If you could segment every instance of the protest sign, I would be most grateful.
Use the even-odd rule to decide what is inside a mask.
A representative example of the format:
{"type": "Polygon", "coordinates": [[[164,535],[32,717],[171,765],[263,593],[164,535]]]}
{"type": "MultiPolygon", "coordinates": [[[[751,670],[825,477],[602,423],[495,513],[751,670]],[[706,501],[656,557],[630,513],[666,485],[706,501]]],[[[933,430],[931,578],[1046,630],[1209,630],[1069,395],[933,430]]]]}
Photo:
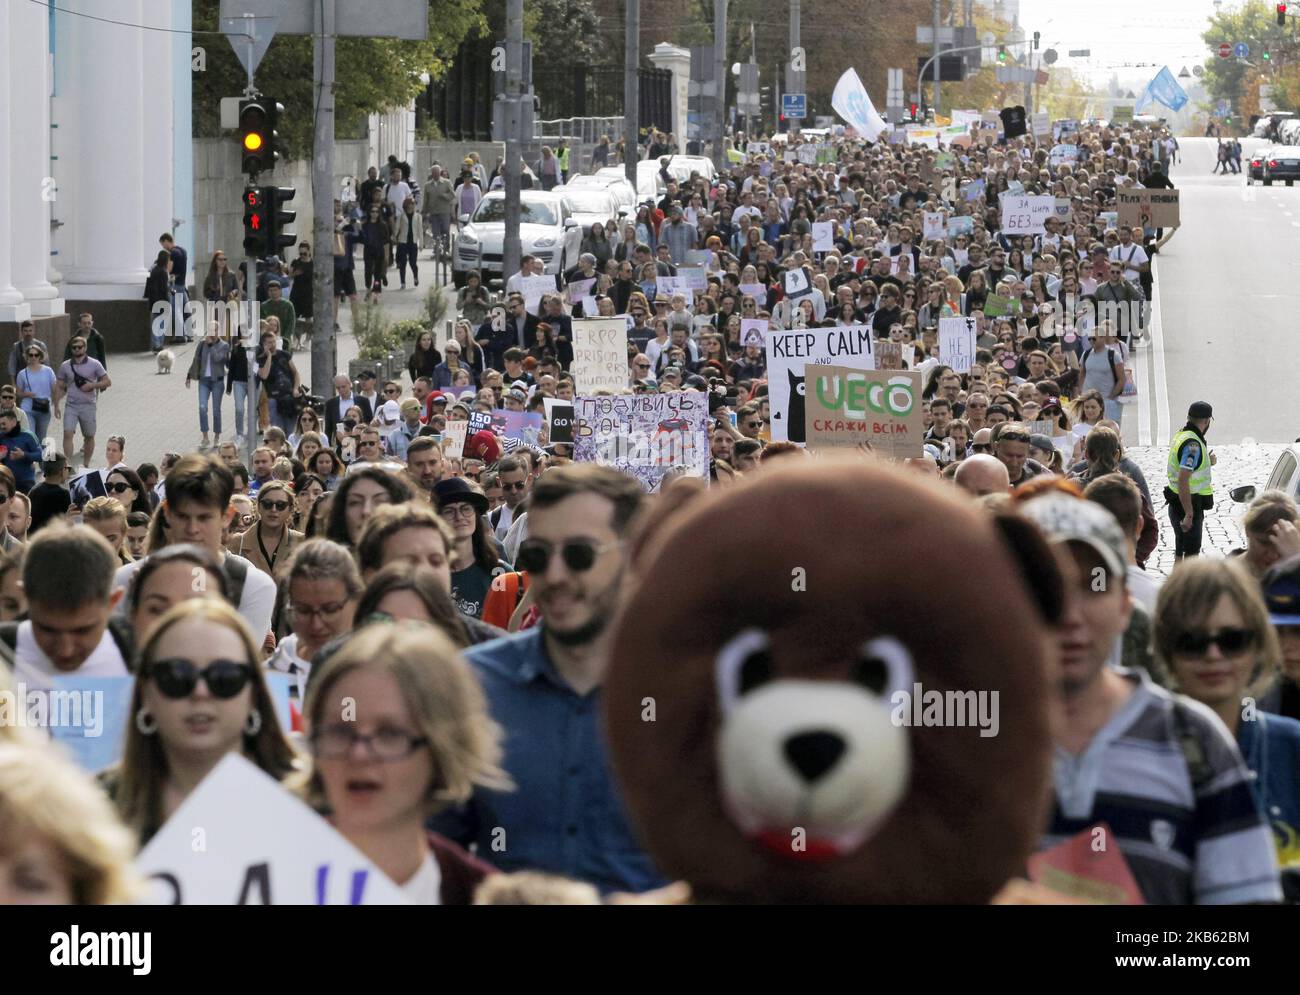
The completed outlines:
{"type": "Polygon", "coordinates": [[[1091,904],[1144,905],[1143,895],[1120,848],[1112,846],[1098,848],[1094,843],[1098,838],[1115,839],[1109,826],[1104,822],[1083,830],[1058,845],[1034,854],[1027,861],[1028,876],[1031,880],[1063,895],[1083,900],[1091,904]]]}
{"type": "Polygon", "coordinates": [[[835,225],[831,222],[814,222],[811,226],[813,238],[813,251],[818,252],[831,252],[834,248],[835,225]]]}
{"type": "Polygon", "coordinates": [[[769,323],[768,319],[742,319],[740,340],[743,346],[755,345],[761,348],[764,346],[769,323]]]}
{"type": "Polygon", "coordinates": [[[1043,111],[1031,115],[1031,127],[1032,133],[1036,139],[1048,139],[1051,135],[1052,129],[1050,115],[1047,111],[1043,111]]]}
{"type": "Polygon", "coordinates": [[[754,157],[760,155],[769,155],[771,151],[770,143],[759,141],[752,141],[747,144],[746,149],[747,155],[754,157]]]}
{"type": "Polygon", "coordinates": [[[742,294],[754,297],[756,301],[760,302],[760,307],[764,306],[768,292],[766,285],[759,283],[743,283],[738,285],[742,294]]]}
{"type": "MultiPolygon", "coordinates": [[[[98,773],[121,759],[135,678],[129,676],[96,678],[70,674],[53,677],[47,689],[26,689],[19,683],[14,691],[26,690],[26,701],[16,700],[21,717],[17,714],[10,718],[47,727],[52,739],[63,746],[81,769],[89,773],[98,773]]],[[[0,725],[16,723],[0,714],[0,725]]]]}
{"type": "Polygon", "coordinates": [[[574,440],[573,428],[574,424],[574,407],[571,401],[548,397],[544,399],[546,419],[549,426],[549,444],[563,443],[572,444],[574,440]]]}
{"type": "Polygon", "coordinates": [[[849,368],[868,370],[875,367],[873,347],[874,338],[870,324],[800,330],[769,329],[766,336],[769,399],[772,415],[772,440],[802,443],[806,441],[804,412],[805,388],[805,366],[836,363],[849,368]]]}
{"type": "Polygon", "coordinates": [[[905,129],[908,143],[917,146],[938,149],[939,145],[939,130],[935,128],[918,128],[909,126],[905,129]]]}
{"type": "Polygon", "coordinates": [[[1099,212],[1097,216],[1098,222],[1104,226],[1104,230],[1110,230],[1118,227],[1118,212],[1110,211],[1105,212],[1099,212]]]}
{"type": "Polygon", "coordinates": [[[1072,213],[1072,202],[1070,198],[1067,197],[1063,198],[1054,198],[1054,207],[1053,214],[1056,218],[1064,223],[1070,220],[1072,213]]]}
{"type": "Polygon", "coordinates": [[[524,297],[526,309],[529,313],[537,314],[541,298],[546,294],[556,292],[556,280],[554,276],[530,276],[520,279],[520,289],[524,297]]]}
{"type": "Polygon", "coordinates": [[[595,317],[599,316],[599,306],[595,296],[586,296],[581,299],[581,306],[584,317],[595,317]]]}
{"type": "Polygon", "coordinates": [[[1010,297],[996,294],[987,294],[983,310],[986,317],[998,317],[1010,315],[1012,311],[1010,297]]]}
{"type": "Polygon", "coordinates": [[[1054,167],[1077,160],[1079,151],[1077,145],[1069,144],[1059,144],[1052,147],[1049,152],[1049,164],[1054,167]]]}
{"type": "Polygon", "coordinates": [[[677,280],[679,288],[685,287],[684,293],[686,294],[688,307],[693,304],[695,291],[705,291],[708,286],[708,277],[706,269],[702,266],[680,266],[678,270],[677,280]]]}
{"type": "Polygon", "coordinates": [[[266,671],[263,675],[273,705],[282,730],[287,735],[302,731],[300,704],[305,698],[306,675],[300,668],[298,674],[291,674],[275,671],[266,671]],[[296,723],[294,702],[298,702],[296,714],[296,723]]]}
{"type": "Polygon", "coordinates": [[[674,293],[680,293],[693,300],[693,293],[689,279],[681,276],[658,276],[656,280],[656,293],[665,295],[670,298],[674,293]]]}
{"type": "Polygon", "coordinates": [[[1179,226],[1179,190],[1154,189],[1125,190],[1116,190],[1118,224],[1129,227],[1138,226],[1146,228],[1171,228],[1179,226]]]}
{"type": "Polygon", "coordinates": [[[970,372],[976,349],[976,322],[974,317],[952,317],[940,318],[938,323],[939,357],[942,362],[952,368],[954,372],[965,374],[970,372]]]}
{"type": "Polygon", "coordinates": [[[796,155],[799,162],[808,165],[814,165],[817,161],[818,146],[811,144],[805,144],[800,146],[796,151],[796,155]]]}
{"type": "Polygon", "coordinates": [[[585,297],[590,296],[597,282],[597,278],[593,278],[576,280],[568,284],[567,291],[567,301],[570,305],[579,303],[585,297]]]}
{"type": "Polygon", "coordinates": [[[665,474],[677,468],[683,468],[692,476],[708,480],[710,453],[707,429],[708,397],[694,391],[616,396],[578,397],[574,400],[575,423],[574,460],[612,467],[637,479],[648,492],[657,491],[665,474]]]}
{"type": "Polygon", "coordinates": [[[1001,218],[1003,231],[1006,235],[1044,233],[1044,221],[1055,213],[1055,198],[1051,196],[1032,196],[1007,194],[1001,198],[1001,218]]]}
{"type": "Polygon", "coordinates": [[[920,397],[922,388],[920,372],[860,370],[832,365],[814,366],[808,366],[807,408],[808,448],[812,451],[852,448],[866,441],[877,455],[899,459],[921,456],[924,428],[920,397]]]}
{"type": "Polygon", "coordinates": [[[811,294],[811,284],[807,271],[801,267],[792,267],[784,272],[782,276],[784,290],[786,297],[792,299],[811,294]]]}
{"type": "Polygon", "coordinates": [[[1008,184],[1008,193],[1015,195],[1024,195],[1025,189],[1022,180],[1011,180],[1008,184]]]}
{"type": "Polygon", "coordinates": [[[986,181],[982,179],[967,182],[963,189],[963,197],[965,201],[970,202],[976,200],[984,194],[986,185],[986,181]]]}
{"type": "Polygon", "coordinates": [[[576,319],[572,321],[574,357],[570,369],[578,390],[591,395],[603,389],[616,393],[628,390],[628,326],[625,317],[576,319]]]}
{"type": "Polygon", "coordinates": [[[1053,136],[1055,140],[1060,141],[1068,135],[1077,133],[1079,129],[1079,122],[1074,119],[1063,119],[1053,123],[1053,136]]]}
{"type": "Polygon", "coordinates": [[[949,237],[954,237],[961,234],[971,235],[974,230],[974,219],[969,216],[960,216],[947,219],[946,229],[949,237]]]}
{"type": "Polygon", "coordinates": [[[708,271],[717,269],[713,251],[708,249],[688,250],[685,256],[685,265],[691,267],[698,267],[708,271]]]}
{"type": "Polygon", "coordinates": [[[943,212],[923,212],[923,239],[927,241],[944,239],[946,234],[946,227],[943,212]]]}
{"type": "Polygon", "coordinates": [[[471,438],[477,433],[485,430],[492,431],[492,419],[490,414],[486,412],[475,411],[471,411],[468,420],[466,433],[467,437],[471,438]]]}
{"type": "Polygon", "coordinates": [[[444,442],[443,454],[447,457],[462,457],[468,421],[447,421],[443,430],[444,442]]]}
{"type": "Polygon", "coordinates": [[[938,153],[935,158],[934,163],[935,168],[942,170],[953,169],[956,164],[956,157],[952,152],[945,151],[938,153]]]}
{"type": "Polygon", "coordinates": [[[538,445],[543,415],[535,412],[512,411],[503,409],[494,409],[491,414],[493,432],[501,438],[513,439],[534,446],[538,445]]]}
{"type": "Polygon", "coordinates": [[[973,123],[978,123],[981,118],[980,112],[972,109],[955,109],[951,111],[951,121],[953,126],[964,126],[968,127],[973,123]]]}
{"type": "Polygon", "coordinates": [[[337,905],[411,904],[402,891],[355,847],[310,808],[237,752],[227,755],[174,812],[137,859],[137,868],[152,879],[151,904],[168,905],[337,905]]]}
{"type": "Polygon", "coordinates": [[[877,369],[884,371],[900,370],[908,368],[905,359],[905,352],[911,352],[911,345],[904,348],[904,343],[887,340],[881,340],[874,343],[875,360],[877,369]]]}

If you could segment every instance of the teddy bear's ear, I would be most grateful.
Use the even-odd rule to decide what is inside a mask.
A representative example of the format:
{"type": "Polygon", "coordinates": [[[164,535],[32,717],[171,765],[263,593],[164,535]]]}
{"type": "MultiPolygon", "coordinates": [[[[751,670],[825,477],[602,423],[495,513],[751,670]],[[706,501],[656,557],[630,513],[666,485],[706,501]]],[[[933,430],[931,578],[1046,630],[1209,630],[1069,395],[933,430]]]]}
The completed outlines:
{"type": "Polygon", "coordinates": [[[1047,622],[1054,625],[1059,623],[1063,614],[1065,596],[1064,579],[1051,549],[1039,529],[1030,521],[1014,513],[1001,513],[993,516],[993,521],[1018,566],[1030,592],[1047,622]]]}

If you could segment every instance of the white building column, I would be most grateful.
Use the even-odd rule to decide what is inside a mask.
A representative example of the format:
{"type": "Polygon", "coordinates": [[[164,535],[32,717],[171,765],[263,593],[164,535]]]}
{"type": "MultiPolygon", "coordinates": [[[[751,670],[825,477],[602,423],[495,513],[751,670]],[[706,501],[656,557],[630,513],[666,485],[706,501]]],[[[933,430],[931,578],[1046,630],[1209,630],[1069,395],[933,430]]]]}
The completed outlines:
{"type": "MultiPolygon", "coordinates": [[[[69,257],[62,262],[66,294],[77,296],[76,284],[120,287],[124,296],[140,297],[152,260],[143,258],[145,211],[144,87],[170,87],[170,73],[157,73],[144,62],[144,31],[84,17],[59,15],[60,30],[66,25],[66,38],[60,35],[60,57],[69,67],[70,93],[76,93],[77,162],[66,166],[76,188],[69,257]]],[[[147,14],[141,0],[66,0],[70,9],[131,24],[148,23],[158,7],[152,3],[147,14]]]]}
{"type": "MultiPolygon", "coordinates": [[[[12,164],[18,153],[18,144],[11,139],[11,95],[13,90],[15,69],[6,57],[5,64],[0,64],[0,218],[9,219],[13,217],[11,205],[11,180],[12,164]]],[[[10,231],[0,227],[0,322],[20,321],[30,317],[30,307],[23,302],[23,296],[12,284],[10,231]]],[[[0,3],[0,42],[14,34],[11,20],[12,5],[0,3]]]]}
{"type": "Polygon", "coordinates": [[[690,51],[665,42],[657,44],[648,58],[655,68],[671,70],[672,76],[672,111],[671,132],[675,134],[680,148],[685,148],[690,74],[690,51]]]}
{"type": "MultiPolygon", "coordinates": [[[[165,231],[171,231],[173,214],[173,111],[174,76],[172,72],[173,36],[162,31],[141,32],[143,66],[148,67],[142,91],[142,117],[146,125],[142,130],[143,153],[140,162],[140,173],[143,190],[149,193],[144,199],[142,217],[142,239],[139,252],[145,266],[151,267],[161,247],[157,239],[165,231]]],[[[171,28],[171,3],[152,2],[147,5],[151,25],[160,28],[171,28]]],[[[187,244],[177,233],[178,242],[187,244]]]]}
{"type": "Polygon", "coordinates": [[[54,195],[50,155],[50,69],[48,23],[48,9],[37,4],[10,4],[8,42],[10,85],[10,218],[9,232],[12,281],[36,315],[62,314],[64,309],[57,289],[46,279],[50,261],[50,202],[54,195]]]}

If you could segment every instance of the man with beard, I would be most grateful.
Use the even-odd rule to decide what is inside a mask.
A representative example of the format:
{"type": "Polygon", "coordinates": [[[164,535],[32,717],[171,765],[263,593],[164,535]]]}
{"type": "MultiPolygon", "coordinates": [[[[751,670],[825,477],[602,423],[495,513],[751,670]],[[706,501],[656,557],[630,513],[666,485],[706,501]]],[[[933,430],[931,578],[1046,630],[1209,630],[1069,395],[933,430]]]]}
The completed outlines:
{"type": "Polygon", "coordinates": [[[477,788],[468,804],[442,813],[433,820],[432,828],[464,844],[477,843],[477,853],[504,871],[539,870],[589,882],[606,891],[644,891],[666,883],[637,843],[608,770],[600,729],[601,689],[607,669],[612,620],[627,568],[627,542],[646,497],[635,479],[608,468],[581,463],[548,471],[533,485],[527,538],[520,545],[515,565],[530,575],[529,593],[543,616],[539,626],[473,648],[465,654],[481,681],[492,717],[506,731],[502,766],[516,786],[512,792],[477,788]]]}
{"type": "MultiPolygon", "coordinates": [[[[1026,501],[1019,510],[1062,550],[1061,562],[1066,574],[1066,610],[1056,630],[1061,700],[1053,757],[1054,807],[1041,849],[1054,847],[1105,823],[1147,904],[1242,904],[1280,901],[1281,894],[1271,833],[1252,797],[1249,772],[1222,722],[1204,705],[1158,687],[1143,669],[1118,668],[1117,642],[1129,622],[1131,601],[1126,582],[1127,540],[1112,514],[1100,505],[1064,494],[1048,494],[1026,501]]],[[[1211,633],[1207,642],[1226,637],[1211,633]]]]}

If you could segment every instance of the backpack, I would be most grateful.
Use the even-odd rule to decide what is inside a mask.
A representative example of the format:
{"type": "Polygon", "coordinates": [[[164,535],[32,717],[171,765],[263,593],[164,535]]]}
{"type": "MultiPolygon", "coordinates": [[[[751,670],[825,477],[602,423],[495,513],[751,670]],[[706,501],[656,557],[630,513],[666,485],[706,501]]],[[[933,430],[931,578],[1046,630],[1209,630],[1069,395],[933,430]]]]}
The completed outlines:
{"type": "Polygon", "coordinates": [[[229,591],[229,602],[238,610],[251,564],[247,560],[235,554],[227,553],[222,564],[228,581],[229,591]]]}

